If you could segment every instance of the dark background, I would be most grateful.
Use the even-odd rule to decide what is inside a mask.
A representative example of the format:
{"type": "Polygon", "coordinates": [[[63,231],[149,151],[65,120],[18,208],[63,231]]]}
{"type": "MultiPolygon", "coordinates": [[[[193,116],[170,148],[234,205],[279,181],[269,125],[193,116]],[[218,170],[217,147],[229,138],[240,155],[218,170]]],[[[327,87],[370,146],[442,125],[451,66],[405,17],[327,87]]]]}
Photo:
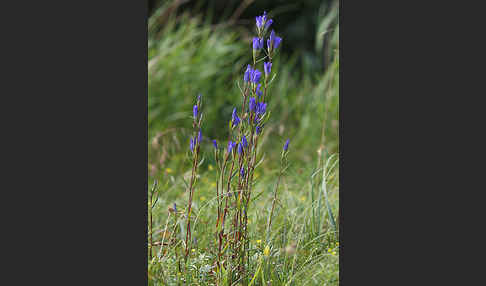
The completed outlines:
{"type": "MultiPolygon", "coordinates": [[[[270,17],[279,18],[272,25],[275,30],[280,34],[285,35],[285,45],[282,45],[282,53],[290,55],[296,52],[302,53],[298,61],[302,64],[310,65],[310,68],[319,71],[323,71],[327,64],[327,58],[318,53],[315,48],[316,42],[317,20],[319,15],[324,15],[334,6],[340,5],[337,0],[304,0],[300,1],[284,0],[261,0],[257,1],[225,0],[191,1],[184,0],[182,1],[175,1],[174,8],[177,8],[177,13],[188,11],[192,13],[202,13],[205,18],[209,18],[213,24],[217,24],[228,23],[243,27],[249,30],[254,28],[254,16],[259,15],[266,10],[270,17]]],[[[149,16],[151,16],[159,6],[167,2],[167,0],[149,0],[149,16]]],[[[328,43],[327,33],[324,37],[324,46],[328,43]]],[[[334,22],[329,26],[335,26],[334,22]]]]}

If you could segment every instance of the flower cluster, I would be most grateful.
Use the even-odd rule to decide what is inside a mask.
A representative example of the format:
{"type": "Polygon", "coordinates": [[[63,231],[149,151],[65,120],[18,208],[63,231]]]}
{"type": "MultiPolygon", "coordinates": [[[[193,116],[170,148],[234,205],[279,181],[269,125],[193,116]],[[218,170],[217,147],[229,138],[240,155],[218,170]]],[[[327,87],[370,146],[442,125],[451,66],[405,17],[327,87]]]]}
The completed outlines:
{"type": "MultiPolygon", "coordinates": [[[[258,144],[266,122],[270,115],[267,111],[267,104],[266,100],[270,78],[272,73],[272,57],[283,40],[272,30],[269,36],[265,38],[267,31],[274,21],[268,18],[266,12],[260,16],[256,17],[257,37],[252,37],[253,63],[247,65],[243,77],[245,87],[241,90],[243,103],[239,113],[237,106],[233,108],[229,125],[229,137],[227,147],[220,149],[216,140],[211,140],[213,145],[218,174],[216,183],[217,215],[216,226],[218,230],[217,237],[217,267],[224,267],[222,263],[222,256],[231,253],[231,263],[239,263],[245,260],[245,255],[249,255],[248,244],[245,244],[248,221],[247,214],[254,184],[254,171],[257,165],[258,144]],[[228,242],[227,238],[230,233],[235,234],[234,241],[228,242]],[[262,58],[257,59],[262,51],[262,58]],[[258,63],[263,66],[258,68],[258,63]],[[266,48],[264,44],[266,38],[266,48]],[[229,245],[227,249],[224,245],[229,245]]],[[[199,149],[203,138],[201,130],[201,94],[197,98],[197,104],[193,106],[193,119],[194,135],[190,140],[190,148],[193,158],[193,170],[189,187],[189,200],[187,216],[186,241],[186,258],[189,252],[191,241],[190,212],[198,162],[199,149]]],[[[283,157],[287,154],[290,140],[288,138],[283,147],[283,157]]],[[[270,250],[268,246],[264,250],[265,257],[269,255],[270,250]]],[[[239,265],[243,274],[245,265],[239,265]]],[[[272,215],[275,203],[275,198],[272,207],[272,215]]]]}
{"type": "Polygon", "coordinates": [[[247,68],[244,74],[244,81],[247,82],[255,83],[255,84],[259,82],[261,77],[261,72],[257,69],[256,68],[254,69],[248,64],[247,68]]]}

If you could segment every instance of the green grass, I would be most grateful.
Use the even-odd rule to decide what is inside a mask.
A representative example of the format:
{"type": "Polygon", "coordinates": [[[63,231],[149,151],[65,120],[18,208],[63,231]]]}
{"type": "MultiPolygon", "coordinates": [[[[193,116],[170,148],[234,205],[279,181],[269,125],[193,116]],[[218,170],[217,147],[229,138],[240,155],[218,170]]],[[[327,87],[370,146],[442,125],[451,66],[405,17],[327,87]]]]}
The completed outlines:
{"type": "MultiPolygon", "coordinates": [[[[233,107],[242,104],[236,81],[241,80],[245,64],[250,60],[248,40],[231,27],[216,28],[187,13],[177,17],[165,14],[168,4],[158,10],[149,22],[149,184],[157,179],[159,183],[156,202],[152,211],[154,242],[168,242],[169,236],[164,237],[163,230],[167,227],[171,233],[176,222],[174,237],[177,244],[154,248],[158,256],[148,264],[149,285],[215,285],[209,269],[213,267],[216,217],[215,200],[216,167],[209,139],[226,140],[228,123],[233,107]],[[184,229],[182,216],[187,204],[186,180],[190,176],[191,166],[188,150],[191,124],[192,105],[198,93],[203,94],[204,110],[203,130],[206,142],[202,147],[203,162],[199,168],[193,203],[193,225],[192,236],[196,239],[187,270],[178,270],[178,261],[184,229]],[[167,209],[177,202],[178,218],[167,209]]],[[[319,20],[318,38],[327,32],[331,34],[332,44],[325,48],[317,46],[319,52],[329,54],[332,63],[325,73],[312,73],[297,61],[302,57],[299,52],[291,56],[281,55],[277,57],[272,68],[277,74],[270,93],[269,108],[272,113],[261,144],[264,161],[256,170],[257,177],[249,214],[249,230],[251,245],[249,279],[255,285],[338,285],[339,268],[338,223],[339,199],[339,111],[339,86],[338,28],[329,26],[330,20],[337,13],[328,13],[319,20]],[[278,191],[278,200],[268,241],[266,235],[266,228],[279,168],[280,151],[287,136],[291,139],[288,158],[290,165],[281,180],[278,191]],[[268,256],[262,255],[266,244],[271,249],[268,256]]]]}

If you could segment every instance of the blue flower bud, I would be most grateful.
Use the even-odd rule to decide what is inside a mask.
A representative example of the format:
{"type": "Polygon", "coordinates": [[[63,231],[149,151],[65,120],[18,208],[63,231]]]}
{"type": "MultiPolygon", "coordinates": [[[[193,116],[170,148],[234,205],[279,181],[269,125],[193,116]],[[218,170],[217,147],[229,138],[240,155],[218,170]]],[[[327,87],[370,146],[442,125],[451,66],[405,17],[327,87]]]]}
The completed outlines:
{"type": "Polygon", "coordinates": [[[262,126],[257,126],[256,129],[256,133],[259,134],[260,134],[263,128],[263,124],[262,126]]]}
{"type": "Polygon", "coordinates": [[[244,81],[247,82],[250,80],[250,75],[252,71],[251,66],[248,64],[247,68],[244,74],[244,81]]]}
{"type": "Polygon", "coordinates": [[[266,21],[266,11],[263,12],[265,13],[261,16],[257,16],[256,19],[256,25],[258,28],[258,29],[262,28],[266,21]]]}
{"type": "Polygon", "coordinates": [[[217,142],[214,138],[214,140],[212,140],[213,145],[216,150],[218,147],[217,142]]]}
{"type": "Polygon", "coordinates": [[[228,153],[232,153],[231,152],[234,146],[232,141],[229,141],[228,144],[228,148],[227,149],[228,153]]]}
{"type": "Polygon", "coordinates": [[[249,108],[250,112],[255,112],[256,110],[256,101],[255,97],[251,97],[249,101],[249,108]]]}
{"type": "Polygon", "coordinates": [[[273,51],[275,49],[277,49],[280,44],[282,40],[283,39],[275,35],[275,31],[274,33],[273,29],[268,40],[267,41],[267,45],[268,51],[269,53],[273,51]]]}
{"type": "Polygon", "coordinates": [[[242,178],[243,177],[245,176],[245,170],[243,166],[240,170],[240,174],[242,178]]]}
{"type": "Polygon", "coordinates": [[[263,115],[266,111],[267,104],[263,102],[259,102],[257,105],[257,109],[256,110],[258,111],[256,111],[258,115],[263,115]]]}
{"type": "Polygon", "coordinates": [[[202,136],[201,131],[200,129],[198,133],[198,138],[197,139],[199,144],[200,144],[202,140],[202,136]]]}
{"type": "Polygon", "coordinates": [[[190,143],[190,148],[193,153],[194,151],[194,147],[195,143],[194,145],[194,140],[191,136],[190,143]]]}
{"type": "Polygon", "coordinates": [[[198,109],[197,105],[194,105],[193,109],[193,113],[194,119],[197,119],[198,113],[198,109]]]}
{"type": "Polygon", "coordinates": [[[266,76],[268,76],[271,72],[272,63],[270,62],[264,62],[264,71],[266,76]]]}
{"type": "Polygon", "coordinates": [[[240,143],[239,142],[237,150],[239,155],[241,155],[243,152],[243,146],[242,145],[244,144],[240,143]]]}
{"type": "Polygon", "coordinates": [[[261,73],[258,69],[254,69],[254,71],[253,69],[250,75],[250,81],[254,83],[258,83],[261,77],[261,73]]]}
{"type": "Polygon", "coordinates": [[[242,140],[242,144],[245,149],[246,147],[247,149],[248,145],[247,139],[245,135],[243,135],[242,140]]]}
{"type": "Polygon", "coordinates": [[[177,211],[177,207],[175,202],[173,205],[173,209],[174,209],[176,213],[177,211]]]}
{"type": "Polygon", "coordinates": [[[273,20],[271,19],[269,20],[265,23],[265,30],[269,28],[268,27],[273,23],[273,20]]]}
{"type": "Polygon", "coordinates": [[[253,40],[253,50],[259,50],[263,48],[263,38],[254,37],[253,40]]]}
{"type": "Polygon", "coordinates": [[[288,150],[289,142],[290,142],[289,139],[287,139],[285,144],[284,145],[283,150],[286,151],[288,150]]]}
{"type": "Polygon", "coordinates": [[[264,93],[261,91],[261,84],[258,84],[257,88],[256,89],[256,93],[259,97],[260,100],[260,96],[264,93]]]}
{"type": "Polygon", "coordinates": [[[233,109],[232,118],[232,125],[233,127],[238,126],[238,125],[240,121],[240,120],[237,114],[236,109],[236,108],[233,109]]]}

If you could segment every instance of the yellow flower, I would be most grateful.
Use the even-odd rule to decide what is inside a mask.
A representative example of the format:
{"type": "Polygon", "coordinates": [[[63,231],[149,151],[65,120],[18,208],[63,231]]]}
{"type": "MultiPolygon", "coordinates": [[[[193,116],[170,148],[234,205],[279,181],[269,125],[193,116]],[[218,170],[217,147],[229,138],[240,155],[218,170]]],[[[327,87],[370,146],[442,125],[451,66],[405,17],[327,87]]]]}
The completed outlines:
{"type": "Polygon", "coordinates": [[[331,252],[333,253],[331,254],[335,256],[336,254],[336,252],[331,252]]]}
{"type": "Polygon", "coordinates": [[[268,257],[270,253],[270,249],[268,245],[267,245],[264,250],[263,253],[264,255],[268,257]]]}
{"type": "Polygon", "coordinates": [[[202,196],[200,199],[201,201],[205,201],[206,200],[205,196],[202,196]]]}
{"type": "Polygon", "coordinates": [[[257,244],[261,244],[262,240],[257,240],[256,242],[257,244]]]}
{"type": "Polygon", "coordinates": [[[329,247],[328,252],[331,253],[332,251],[331,247],[330,249],[329,247]]]}
{"type": "Polygon", "coordinates": [[[208,167],[209,170],[212,171],[214,169],[212,165],[210,164],[208,167]]]}
{"type": "Polygon", "coordinates": [[[197,250],[193,249],[192,248],[192,252],[195,252],[197,250]]]}
{"type": "Polygon", "coordinates": [[[166,172],[170,174],[171,173],[174,171],[170,168],[166,168],[166,172]]]}
{"type": "Polygon", "coordinates": [[[304,197],[303,195],[300,199],[301,201],[305,201],[306,199],[305,195],[304,197]]]}

